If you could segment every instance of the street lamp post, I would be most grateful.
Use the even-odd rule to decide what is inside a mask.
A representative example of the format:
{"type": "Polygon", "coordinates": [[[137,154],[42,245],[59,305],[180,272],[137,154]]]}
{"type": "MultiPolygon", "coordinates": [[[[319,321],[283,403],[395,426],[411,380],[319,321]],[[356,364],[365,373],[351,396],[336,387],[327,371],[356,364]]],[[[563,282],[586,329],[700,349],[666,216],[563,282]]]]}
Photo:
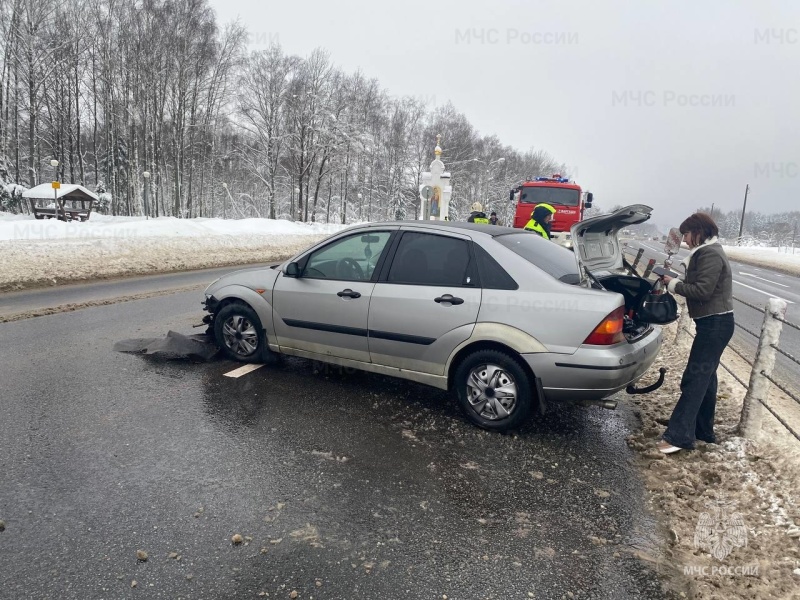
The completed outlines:
{"type": "MultiPolygon", "coordinates": [[[[58,221],[60,219],[59,212],[58,189],[60,188],[60,184],[58,180],[58,175],[57,168],[59,164],[58,160],[52,159],[50,163],[54,170],[54,178],[52,183],[52,187],[54,191],[54,211],[55,217],[58,221]]],[[[66,217],[64,214],[64,219],[66,222],[66,217]]]]}
{"type": "Polygon", "coordinates": [[[149,220],[149,215],[150,213],[148,199],[148,194],[149,180],[150,174],[147,170],[142,173],[144,180],[144,209],[146,216],[146,220],[149,220]]]}

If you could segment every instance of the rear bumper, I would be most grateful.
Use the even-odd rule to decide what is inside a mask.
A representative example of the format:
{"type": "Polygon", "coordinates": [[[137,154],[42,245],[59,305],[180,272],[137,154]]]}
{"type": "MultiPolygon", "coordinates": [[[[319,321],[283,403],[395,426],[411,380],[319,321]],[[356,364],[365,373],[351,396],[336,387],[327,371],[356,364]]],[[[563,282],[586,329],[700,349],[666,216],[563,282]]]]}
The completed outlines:
{"type": "Polygon", "coordinates": [[[573,355],[543,353],[522,355],[537,377],[541,378],[546,401],[569,401],[600,400],[612,395],[638,380],[651,366],[659,352],[663,339],[661,327],[654,327],[652,331],[636,342],[620,344],[612,347],[582,345],[573,355]]]}

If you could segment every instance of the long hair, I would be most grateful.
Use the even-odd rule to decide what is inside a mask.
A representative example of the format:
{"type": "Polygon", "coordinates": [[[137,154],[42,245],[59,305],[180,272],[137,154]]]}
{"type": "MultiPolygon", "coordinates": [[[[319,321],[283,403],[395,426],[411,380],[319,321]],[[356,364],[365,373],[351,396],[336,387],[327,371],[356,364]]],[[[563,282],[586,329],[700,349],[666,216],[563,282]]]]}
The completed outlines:
{"type": "Polygon", "coordinates": [[[718,236],[719,232],[717,225],[711,217],[706,213],[696,212],[682,222],[679,229],[681,234],[690,233],[698,238],[696,242],[698,246],[704,243],[709,239],[718,236]]]}

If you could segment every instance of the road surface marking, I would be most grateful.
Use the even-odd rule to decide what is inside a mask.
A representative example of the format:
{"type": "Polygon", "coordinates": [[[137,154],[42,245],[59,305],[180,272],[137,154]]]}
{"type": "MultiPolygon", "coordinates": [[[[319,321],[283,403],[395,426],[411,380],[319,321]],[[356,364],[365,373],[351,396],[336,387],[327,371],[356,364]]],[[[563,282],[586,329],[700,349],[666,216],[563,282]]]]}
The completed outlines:
{"type": "Polygon", "coordinates": [[[781,299],[790,304],[793,304],[794,302],[776,295],[750,286],[735,280],[732,282],[762,294],[775,298],[781,299]]]}
{"type": "Polygon", "coordinates": [[[742,275],[751,277],[776,285],[788,288],[790,286],[783,284],[778,283],[749,273],[739,271],[739,275],[742,275]]]}
{"type": "Polygon", "coordinates": [[[650,250],[656,252],[660,254],[665,254],[664,252],[645,244],[641,244],[641,245],[650,250]]]}
{"type": "Polygon", "coordinates": [[[264,366],[264,364],[249,364],[224,374],[224,376],[228,377],[237,378],[254,371],[264,366]]]}

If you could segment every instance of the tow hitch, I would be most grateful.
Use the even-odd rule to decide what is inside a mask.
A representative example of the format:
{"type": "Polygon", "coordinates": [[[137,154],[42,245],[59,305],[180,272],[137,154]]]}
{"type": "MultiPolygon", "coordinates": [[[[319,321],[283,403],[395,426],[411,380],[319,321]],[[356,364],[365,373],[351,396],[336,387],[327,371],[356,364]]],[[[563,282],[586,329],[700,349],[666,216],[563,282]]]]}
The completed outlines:
{"type": "Polygon", "coordinates": [[[659,369],[659,377],[657,381],[651,385],[640,388],[636,388],[634,384],[629,385],[626,389],[626,393],[632,395],[649,393],[661,387],[663,384],[667,370],[664,366],[659,369]]]}

